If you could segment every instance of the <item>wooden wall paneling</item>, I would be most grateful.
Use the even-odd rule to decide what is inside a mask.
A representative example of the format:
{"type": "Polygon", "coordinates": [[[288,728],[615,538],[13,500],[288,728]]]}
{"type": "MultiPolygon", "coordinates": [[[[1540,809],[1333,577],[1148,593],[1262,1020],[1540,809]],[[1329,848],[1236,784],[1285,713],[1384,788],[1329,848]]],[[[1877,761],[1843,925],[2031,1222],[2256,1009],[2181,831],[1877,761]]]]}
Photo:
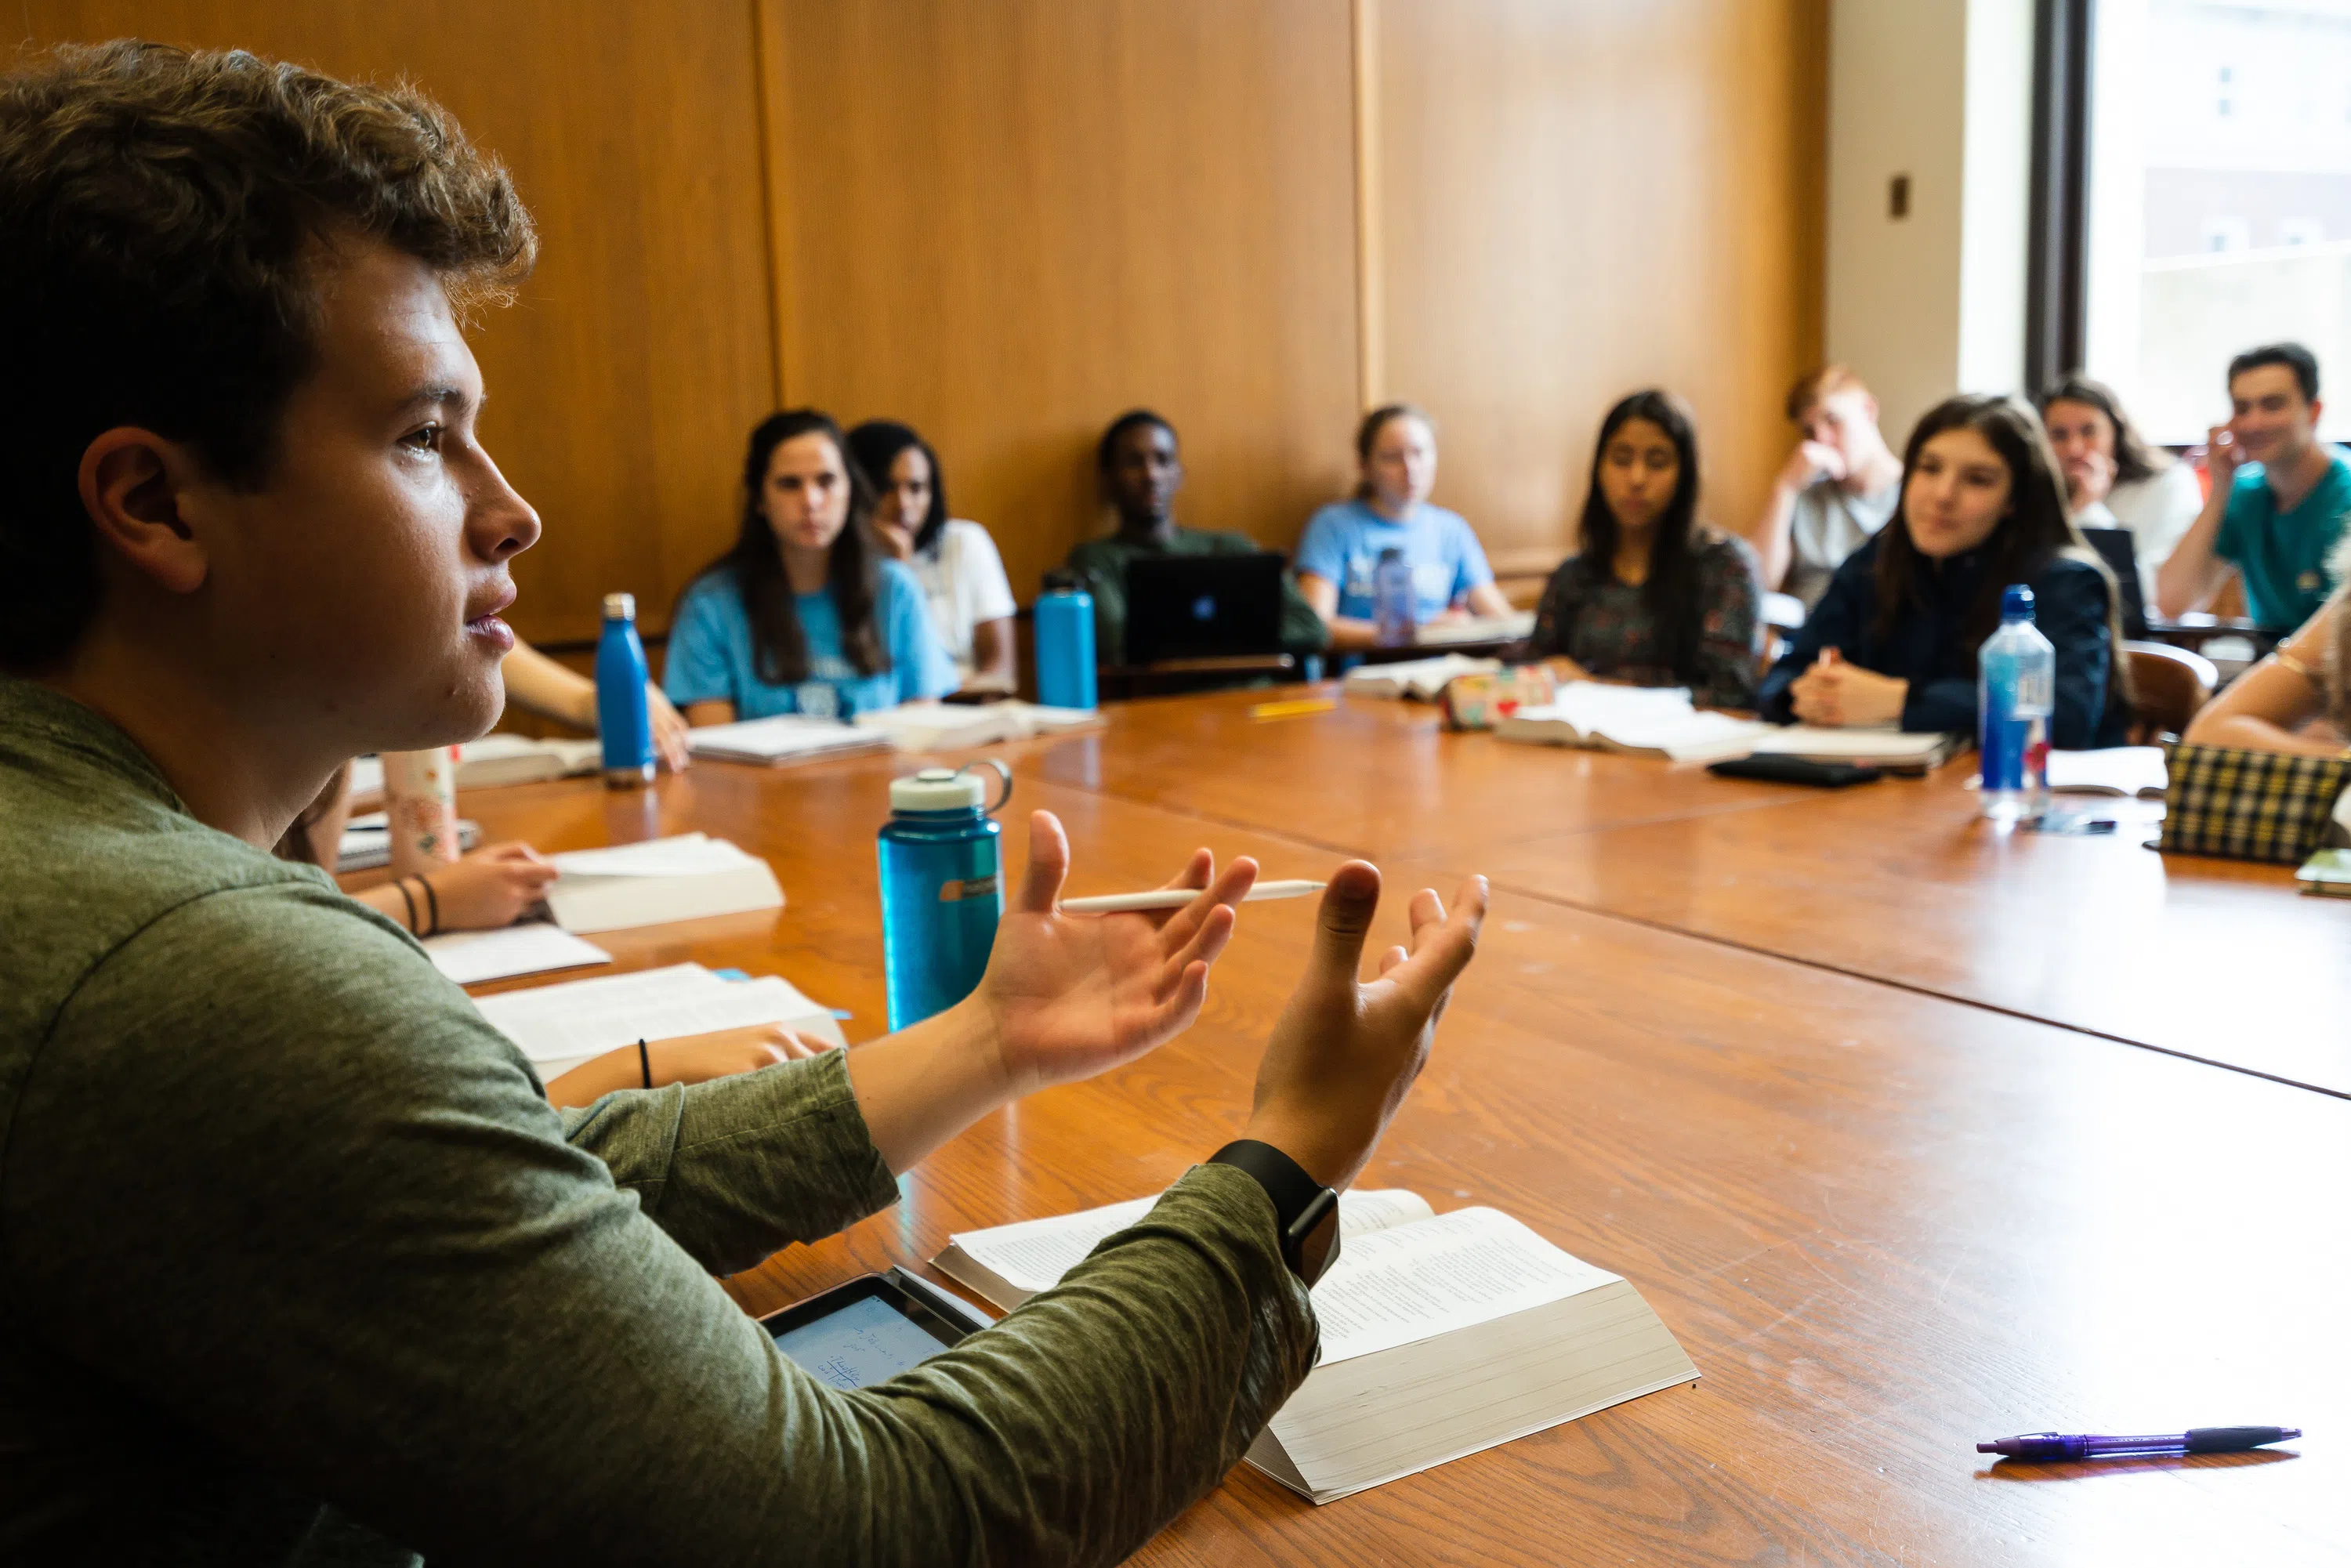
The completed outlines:
{"type": "Polygon", "coordinates": [[[1104,526],[1092,472],[1092,444],[1108,419],[1138,403],[1160,409],[1181,431],[1189,476],[1177,516],[1193,526],[1238,528],[1287,547],[1314,505],[1344,488],[1357,392],[1350,1],[1000,0],[980,6],[905,0],[764,0],[773,154],[789,191],[778,318],[789,325],[780,360],[790,395],[851,420],[884,415],[907,419],[940,449],[954,510],[990,528],[1024,602],[1071,545],[1104,526]]]}
{"type": "Polygon", "coordinates": [[[1569,548],[1599,417],[1618,395],[1659,383],[1688,398],[1699,419],[1707,517],[1743,529],[1789,440],[1779,406],[1785,385],[1819,353],[1826,11],[1822,0],[1666,0],[1634,7],[1600,0],[1376,0],[1378,236],[1384,278],[1384,393],[1425,403],[1440,423],[1442,459],[1437,498],[1467,515],[1502,569],[1547,569],[1569,548]]]}
{"type": "Polygon", "coordinates": [[[543,258],[516,307],[487,315],[471,334],[491,393],[483,423],[486,444],[547,521],[543,543],[517,561],[517,627],[534,640],[592,637],[603,591],[633,591],[649,631],[664,628],[674,596],[731,535],[742,438],[776,394],[749,0],[671,0],[657,7],[611,0],[418,0],[397,15],[354,2],[292,5],[262,0],[26,0],[10,10],[30,44],[137,36],[202,47],[238,47],[357,78],[407,78],[451,109],[475,141],[507,160],[541,227],[543,258]]]}

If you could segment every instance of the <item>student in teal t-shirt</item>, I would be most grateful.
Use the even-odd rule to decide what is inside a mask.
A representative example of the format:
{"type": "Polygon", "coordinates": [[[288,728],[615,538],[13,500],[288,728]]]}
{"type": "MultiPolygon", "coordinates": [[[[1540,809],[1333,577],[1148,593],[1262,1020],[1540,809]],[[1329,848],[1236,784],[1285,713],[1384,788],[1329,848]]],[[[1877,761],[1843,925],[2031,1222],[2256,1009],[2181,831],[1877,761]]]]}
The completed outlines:
{"type": "Polygon", "coordinates": [[[2249,615],[2262,626],[2283,632],[2299,625],[2315,613],[2335,584],[2328,562],[2351,515],[2351,465],[2342,453],[2316,439],[2321,413],[2316,360],[2300,344],[2282,343],[2249,350],[2231,361],[2228,382],[2232,411],[2229,423],[2210,429],[2208,443],[2211,491],[2201,514],[2158,574],[2158,609],[2168,616],[2199,609],[2223,586],[2231,567],[2241,576],[2249,615]]]}
{"type": "Polygon", "coordinates": [[[1301,591],[1329,626],[1333,649],[1367,648],[1375,644],[1374,574],[1384,549],[1398,549],[1413,572],[1416,623],[1426,623],[1461,611],[1487,617],[1510,614],[1474,531],[1460,515],[1427,502],[1437,467],[1433,423],[1413,405],[1397,403],[1374,410],[1358,426],[1356,447],[1362,476],[1353,497],[1322,507],[1310,521],[1294,558],[1301,591]]]}
{"type": "Polygon", "coordinates": [[[958,676],[931,625],[921,586],[904,566],[880,554],[869,530],[871,503],[862,476],[846,460],[843,435],[831,417],[810,409],[771,415],[752,433],[745,470],[745,511],[737,544],[690,584],[677,605],[668,641],[664,689],[696,726],[795,713],[841,718],[956,691],[958,676]]]}

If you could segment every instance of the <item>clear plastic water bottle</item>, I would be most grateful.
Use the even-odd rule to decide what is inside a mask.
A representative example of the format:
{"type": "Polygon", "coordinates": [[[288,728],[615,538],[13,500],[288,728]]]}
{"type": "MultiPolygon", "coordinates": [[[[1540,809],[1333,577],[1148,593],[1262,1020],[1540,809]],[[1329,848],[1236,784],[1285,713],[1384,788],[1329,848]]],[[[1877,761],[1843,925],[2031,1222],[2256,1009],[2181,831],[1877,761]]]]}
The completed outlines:
{"type": "Polygon", "coordinates": [[[971,994],[984,973],[1003,908],[1000,827],[992,818],[1011,794],[1011,773],[1002,762],[988,758],[961,769],[928,768],[890,783],[892,816],[878,835],[889,1030],[895,1031],[935,1014],[971,994]],[[1003,783],[995,803],[987,805],[986,780],[973,774],[977,768],[992,768],[1003,783]]]}
{"type": "Polygon", "coordinates": [[[605,783],[609,789],[641,789],[653,782],[656,770],[647,693],[648,665],[635,623],[635,606],[632,593],[611,593],[604,596],[602,627],[595,661],[598,718],[605,783]]]}
{"type": "Polygon", "coordinates": [[[2046,808],[2045,772],[2049,723],[2054,708],[2054,648],[2034,625],[2034,597],[2030,588],[2015,583],[2003,591],[2001,626],[1983,644],[1979,653],[1979,685],[1981,816],[2008,825],[2039,817],[2046,808]]]}
{"type": "Polygon", "coordinates": [[[1383,647],[1410,644],[1415,639],[1416,610],[1413,570],[1400,548],[1384,548],[1374,571],[1374,617],[1376,643],[1383,647]]]}
{"type": "Polygon", "coordinates": [[[1039,700],[1043,706],[1090,710],[1097,706],[1093,601],[1072,574],[1059,571],[1045,574],[1044,591],[1035,605],[1034,621],[1039,700]]]}

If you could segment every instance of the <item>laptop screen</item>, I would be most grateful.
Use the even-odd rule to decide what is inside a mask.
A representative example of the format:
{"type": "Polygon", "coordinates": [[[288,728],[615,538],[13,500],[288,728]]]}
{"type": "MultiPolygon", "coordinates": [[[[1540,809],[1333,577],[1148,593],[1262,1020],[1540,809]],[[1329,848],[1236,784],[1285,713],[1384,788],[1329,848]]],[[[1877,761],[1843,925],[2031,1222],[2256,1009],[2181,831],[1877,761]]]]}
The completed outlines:
{"type": "Polygon", "coordinates": [[[1129,664],[1139,665],[1171,659],[1268,653],[1279,652],[1284,557],[1276,552],[1228,556],[1142,556],[1128,564],[1126,654],[1129,664]]]}
{"type": "Polygon", "coordinates": [[[2147,636],[2147,615],[2136,556],[2135,536],[2126,528],[2086,528],[2081,530],[2085,539],[2100,555],[2113,570],[2119,589],[2122,629],[2125,637],[2136,640],[2147,636]]]}

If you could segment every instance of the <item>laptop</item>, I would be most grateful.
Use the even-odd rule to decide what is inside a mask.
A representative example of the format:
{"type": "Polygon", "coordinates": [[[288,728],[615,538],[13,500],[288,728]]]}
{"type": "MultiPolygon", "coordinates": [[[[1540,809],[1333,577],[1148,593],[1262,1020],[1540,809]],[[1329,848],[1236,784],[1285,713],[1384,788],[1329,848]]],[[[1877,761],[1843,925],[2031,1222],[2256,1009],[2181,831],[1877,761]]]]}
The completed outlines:
{"type": "Polygon", "coordinates": [[[1277,552],[1228,556],[1142,556],[1132,559],[1127,567],[1126,660],[1140,666],[1165,660],[1279,653],[1285,558],[1277,552]]]}
{"type": "Polygon", "coordinates": [[[2135,535],[2124,528],[2084,528],[2083,536],[2113,570],[2120,592],[2121,624],[2125,638],[2143,641],[2149,633],[2142,581],[2136,557],[2135,535]]]}

